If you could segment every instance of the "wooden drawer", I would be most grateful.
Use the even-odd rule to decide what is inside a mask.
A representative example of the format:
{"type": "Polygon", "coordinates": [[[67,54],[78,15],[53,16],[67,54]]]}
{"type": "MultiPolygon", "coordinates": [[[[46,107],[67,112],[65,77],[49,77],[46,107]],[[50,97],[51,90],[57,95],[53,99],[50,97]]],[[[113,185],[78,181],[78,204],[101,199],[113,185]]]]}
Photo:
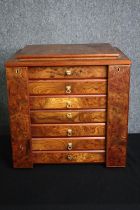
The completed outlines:
{"type": "Polygon", "coordinates": [[[34,111],[30,111],[31,123],[72,123],[89,122],[89,123],[96,122],[106,122],[106,110],[104,109],[94,109],[92,110],[75,110],[77,111],[72,110],[68,111],[62,110],[57,111],[55,110],[41,110],[43,111],[38,110],[34,111]]]}
{"type": "Polygon", "coordinates": [[[33,158],[33,162],[36,163],[49,163],[47,164],[57,163],[61,164],[62,163],[94,163],[92,162],[100,163],[105,162],[105,151],[103,150],[97,150],[95,151],[82,151],[76,152],[78,151],[73,152],[57,151],[58,152],[54,151],[49,152],[47,151],[33,151],[33,155],[32,153],[33,158]]]}
{"type": "Polygon", "coordinates": [[[107,66],[82,66],[66,67],[68,66],[63,67],[59,66],[61,67],[29,67],[28,76],[29,74],[29,79],[61,79],[63,78],[68,79],[73,78],[71,79],[77,78],[75,79],[84,78],[107,78],[107,66]]]}
{"type": "Polygon", "coordinates": [[[57,150],[55,151],[72,150],[94,150],[105,149],[105,137],[86,137],[88,138],[82,137],[74,137],[72,138],[32,138],[32,149],[33,151],[37,150],[36,151],[40,150],[44,151],[49,150],[47,151],[57,150]]]}
{"type": "Polygon", "coordinates": [[[76,94],[106,94],[107,90],[107,83],[105,79],[99,79],[95,80],[89,80],[85,82],[84,80],[75,80],[69,81],[71,80],[65,81],[52,80],[46,81],[47,80],[42,81],[40,80],[36,81],[34,80],[29,83],[29,94],[32,95],[44,95],[48,94],[52,95],[55,94],[59,95],[64,94],[70,95],[69,94],[73,95],[76,94]]]}
{"type": "Polygon", "coordinates": [[[86,96],[78,96],[74,97],[70,96],[69,97],[62,95],[61,97],[55,96],[30,96],[30,108],[33,109],[83,109],[100,108],[106,108],[106,95],[102,95],[86,96]]]}
{"type": "Polygon", "coordinates": [[[105,136],[105,123],[85,123],[80,124],[31,124],[31,131],[32,137],[64,137],[69,136],[67,137],[82,136],[105,136]]]}

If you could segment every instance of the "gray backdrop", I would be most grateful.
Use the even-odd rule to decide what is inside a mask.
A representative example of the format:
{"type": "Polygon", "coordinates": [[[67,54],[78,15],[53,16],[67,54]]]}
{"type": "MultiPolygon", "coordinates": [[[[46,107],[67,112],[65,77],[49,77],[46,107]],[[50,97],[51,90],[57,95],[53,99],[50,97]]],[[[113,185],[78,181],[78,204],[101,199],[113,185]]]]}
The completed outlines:
{"type": "Polygon", "coordinates": [[[49,43],[81,43],[104,42],[109,42],[118,47],[122,50],[132,59],[133,63],[131,73],[130,111],[129,118],[129,132],[134,133],[140,132],[140,0],[0,0],[0,125],[2,134],[9,132],[9,123],[7,105],[6,83],[4,65],[5,60],[11,56],[14,52],[28,44],[49,43]]]}

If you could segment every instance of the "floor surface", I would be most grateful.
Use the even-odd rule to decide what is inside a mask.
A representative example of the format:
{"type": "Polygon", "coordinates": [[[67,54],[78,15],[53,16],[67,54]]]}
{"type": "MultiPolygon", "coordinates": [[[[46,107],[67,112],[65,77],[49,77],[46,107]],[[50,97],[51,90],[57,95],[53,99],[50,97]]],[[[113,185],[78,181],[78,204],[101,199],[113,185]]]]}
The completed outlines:
{"type": "Polygon", "coordinates": [[[84,210],[97,209],[101,210],[103,209],[112,210],[131,209],[135,210],[140,209],[140,134],[129,134],[127,166],[126,168],[107,168],[103,165],[92,164],[74,165],[37,165],[32,169],[12,169],[11,152],[9,138],[5,136],[1,137],[0,144],[0,210],[11,209],[18,210],[22,209],[57,210],[61,209],[64,210],[84,210]]]}

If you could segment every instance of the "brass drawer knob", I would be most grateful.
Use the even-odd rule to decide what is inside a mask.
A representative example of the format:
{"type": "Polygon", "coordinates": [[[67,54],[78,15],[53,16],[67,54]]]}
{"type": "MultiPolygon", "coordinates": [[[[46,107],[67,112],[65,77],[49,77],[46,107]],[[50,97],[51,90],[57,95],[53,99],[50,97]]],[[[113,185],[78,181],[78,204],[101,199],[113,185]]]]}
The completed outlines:
{"type": "Polygon", "coordinates": [[[68,137],[72,136],[72,129],[68,129],[67,132],[67,136],[70,136],[68,137]]]}
{"type": "Polygon", "coordinates": [[[68,153],[67,159],[69,160],[73,160],[73,156],[69,154],[68,153]]]}
{"type": "Polygon", "coordinates": [[[66,70],[65,73],[68,77],[69,76],[72,74],[71,70],[66,70]]]}
{"type": "Polygon", "coordinates": [[[66,104],[66,108],[71,108],[72,106],[71,102],[67,102],[66,104]]]}
{"type": "Polygon", "coordinates": [[[67,118],[70,119],[72,118],[72,113],[67,113],[67,118]]]}
{"type": "Polygon", "coordinates": [[[16,70],[16,74],[20,73],[20,69],[17,68],[16,70]]]}
{"type": "Polygon", "coordinates": [[[68,147],[67,148],[68,150],[72,150],[72,143],[68,143],[68,147]]]}
{"type": "Polygon", "coordinates": [[[24,149],[24,148],[21,144],[20,146],[20,150],[23,151],[24,149]]]}
{"type": "Polygon", "coordinates": [[[71,86],[69,85],[67,85],[65,91],[65,92],[69,94],[70,92],[71,94],[71,86]]]}

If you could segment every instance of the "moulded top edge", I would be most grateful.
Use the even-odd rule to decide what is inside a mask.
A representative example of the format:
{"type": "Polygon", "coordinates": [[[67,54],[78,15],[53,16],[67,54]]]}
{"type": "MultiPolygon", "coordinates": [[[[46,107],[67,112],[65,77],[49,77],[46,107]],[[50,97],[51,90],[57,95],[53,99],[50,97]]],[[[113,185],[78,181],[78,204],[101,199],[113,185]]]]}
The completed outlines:
{"type": "Polygon", "coordinates": [[[118,58],[120,54],[118,50],[107,43],[99,43],[101,44],[95,43],[97,44],[59,44],[39,45],[28,45],[26,46],[16,54],[16,58],[19,59],[36,59],[55,58],[98,58],[103,59],[105,58],[116,59],[118,58]]]}

